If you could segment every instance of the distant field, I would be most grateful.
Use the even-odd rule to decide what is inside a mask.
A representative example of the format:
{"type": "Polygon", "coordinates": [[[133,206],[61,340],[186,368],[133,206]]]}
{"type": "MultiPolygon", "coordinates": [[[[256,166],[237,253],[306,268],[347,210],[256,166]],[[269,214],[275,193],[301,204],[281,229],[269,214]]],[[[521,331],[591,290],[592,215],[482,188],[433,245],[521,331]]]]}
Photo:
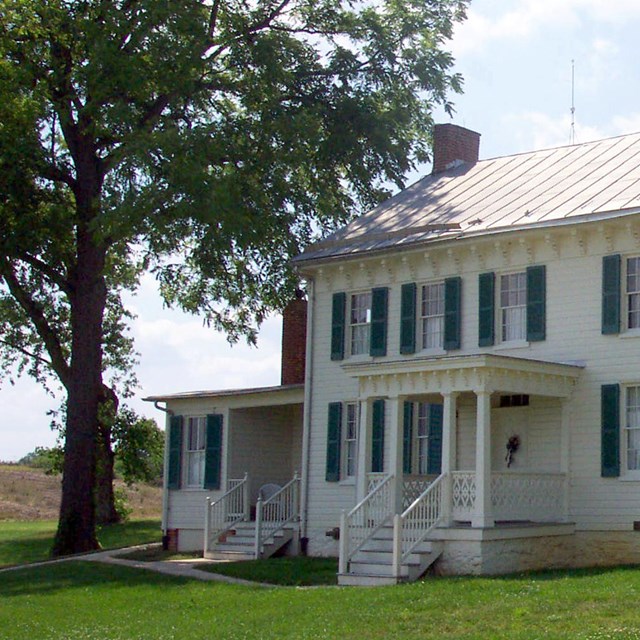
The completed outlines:
{"type": "MultiPolygon", "coordinates": [[[[5,520],[31,521],[36,520],[55,520],[58,516],[61,492],[60,485],[60,476],[47,476],[42,470],[13,464],[0,464],[0,521],[5,520]]],[[[137,485],[131,488],[126,488],[129,504],[133,511],[131,515],[132,519],[158,519],[161,514],[162,491],[160,487],[154,487],[146,485],[137,485]]]]}

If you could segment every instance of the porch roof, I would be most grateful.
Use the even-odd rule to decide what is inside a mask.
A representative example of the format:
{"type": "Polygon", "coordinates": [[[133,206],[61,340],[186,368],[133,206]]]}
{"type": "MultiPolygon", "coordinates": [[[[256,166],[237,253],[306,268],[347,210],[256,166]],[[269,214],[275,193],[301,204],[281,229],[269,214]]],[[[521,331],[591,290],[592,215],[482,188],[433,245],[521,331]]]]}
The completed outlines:
{"type": "Polygon", "coordinates": [[[379,395],[406,396],[429,393],[444,393],[468,391],[500,392],[515,394],[526,394],[556,397],[569,397],[585,365],[577,362],[570,363],[537,360],[490,353],[431,357],[416,357],[399,360],[355,362],[348,362],[342,365],[345,372],[358,380],[361,398],[379,395]]]}

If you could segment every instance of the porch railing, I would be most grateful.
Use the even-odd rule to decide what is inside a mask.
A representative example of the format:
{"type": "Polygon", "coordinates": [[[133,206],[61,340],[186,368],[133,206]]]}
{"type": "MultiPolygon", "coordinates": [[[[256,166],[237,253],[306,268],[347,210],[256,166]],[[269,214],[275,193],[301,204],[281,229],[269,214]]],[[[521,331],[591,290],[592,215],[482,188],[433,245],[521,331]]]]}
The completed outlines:
{"type": "Polygon", "coordinates": [[[435,481],[431,482],[423,493],[415,499],[411,505],[401,514],[395,514],[394,519],[393,558],[393,575],[399,578],[402,565],[417,546],[425,540],[430,532],[436,527],[442,515],[443,485],[445,476],[440,474],[435,481]]]}
{"type": "Polygon", "coordinates": [[[350,511],[343,511],[341,515],[340,528],[340,546],[339,573],[346,573],[348,569],[348,563],[356,552],[387,522],[391,520],[393,499],[395,490],[394,475],[388,475],[376,484],[363,500],[350,511]]]}
{"type": "MultiPolygon", "coordinates": [[[[503,520],[559,521],[566,517],[564,513],[566,474],[535,473],[494,472],[491,476],[491,500],[494,520],[503,520]]],[[[453,471],[452,476],[452,517],[456,520],[471,520],[474,512],[476,492],[474,471],[453,471]]]]}
{"type": "Polygon", "coordinates": [[[264,500],[259,495],[256,507],[256,522],[254,555],[257,560],[261,557],[264,544],[271,538],[284,529],[286,525],[299,519],[299,494],[300,480],[297,470],[292,479],[268,499],[264,500]]]}
{"type": "Polygon", "coordinates": [[[215,545],[215,541],[242,521],[249,520],[250,515],[249,492],[249,476],[247,472],[242,479],[232,479],[228,481],[228,489],[221,497],[214,501],[207,495],[206,502],[204,537],[204,550],[205,554],[215,545]]]}

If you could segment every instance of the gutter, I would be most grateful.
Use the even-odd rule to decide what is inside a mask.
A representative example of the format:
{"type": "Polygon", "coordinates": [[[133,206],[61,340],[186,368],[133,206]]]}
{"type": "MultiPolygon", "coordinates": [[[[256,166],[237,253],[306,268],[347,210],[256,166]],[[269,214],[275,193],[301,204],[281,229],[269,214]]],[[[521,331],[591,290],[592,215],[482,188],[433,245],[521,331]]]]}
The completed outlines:
{"type": "MultiPolygon", "coordinates": [[[[313,349],[315,290],[313,278],[307,277],[308,312],[307,319],[305,377],[304,404],[303,429],[302,458],[302,477],[300,513],[301,521],[301,538],[307,538],[308,505],[308,494],[310,467],[310,439],[312,408],[313,368],[313,349]]],[[[306,541],[303,548],[306,549],[306,541]]]]}
{"type": "Polygon", "coordinates": [[[164,449],[163,472],[163,503],[161,521],[161,528],[163,536],[163,543],[167,532],[169,505],[168,477],[169,463],[169,448],[168,444],[169,432],[169,423],[170,417],[174,415],[174,412],[165,407],[160,406],[159,401],[155,399],[154,406],[157,410],[166,413],[165,424],[165,438],[164,449]]]}

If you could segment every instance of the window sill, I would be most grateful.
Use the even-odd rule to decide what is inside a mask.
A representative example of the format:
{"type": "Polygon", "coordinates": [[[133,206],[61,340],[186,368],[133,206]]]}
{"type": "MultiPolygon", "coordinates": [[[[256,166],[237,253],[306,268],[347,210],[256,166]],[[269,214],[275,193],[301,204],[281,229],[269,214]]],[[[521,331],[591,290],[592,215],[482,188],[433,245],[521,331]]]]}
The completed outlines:
{"type": "Polygon", "coordinates": [[[621,471],[621,474],[625,475],[620,475],[618,479],[623,482],[640,482],[640,471],[621,471]]]}
{"type": "Polygon", "coordinates": [[[519,349],[528,348],[531,344],[526,340],[513,340],[499,343],[494,346],[494,349],[497,351],[511,349],[519,349]]]}
{"type": "Polygon", "coordinates": [[[339,485],[342,486],[355,486],[356,482],[354,477],[348,477],[344,479],[339,481],[339,485]]]}
{"type": "Polygon", "coordinates": [[[419,352],[419,355],[429,357],[439,356],[443,356],[447,354],[447,351],[441,348],[432,348],[428,349],[424,349],[419,352]]]}
{"type": "MultiPolygon", "coordinates": [[[[620,337],[624,339],[640,338],[640,329],[635,328],[633,329],[627,330],[620,333],[619,336],[620,337]]],[[[639,477],[640,479],[640,474],[639,477]]]]}

